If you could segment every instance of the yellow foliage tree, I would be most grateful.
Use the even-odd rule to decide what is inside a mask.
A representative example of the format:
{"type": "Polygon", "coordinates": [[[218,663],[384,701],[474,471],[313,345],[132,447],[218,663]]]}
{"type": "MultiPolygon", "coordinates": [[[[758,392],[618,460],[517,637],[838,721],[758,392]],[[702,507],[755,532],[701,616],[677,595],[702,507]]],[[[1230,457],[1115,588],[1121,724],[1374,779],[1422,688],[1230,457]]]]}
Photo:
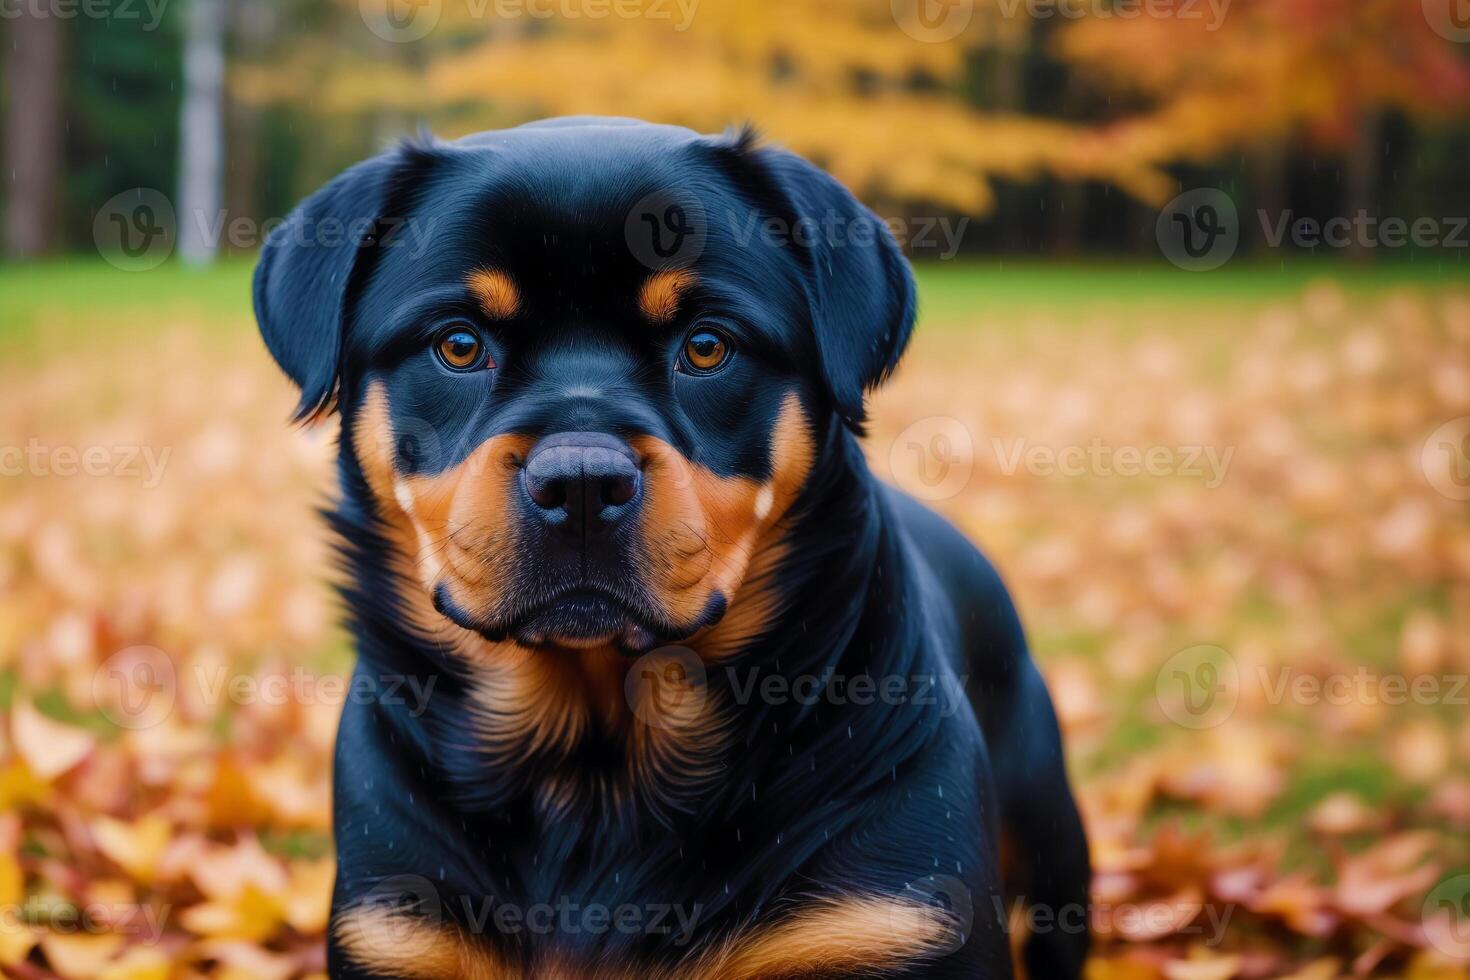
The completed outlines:
{"type": "Polygon", "coordinates": [[[394,112],[425,119],[446,136],[558,114],[630,115],[714,132],[749,120],[770,138],[817,160],[872,202],[922,202],[974,214],[990,210],[994,180],[1099,180],[1156,205],[1178,189],[1164,168],[1182,160],[1202,161],[1302,130],[1343,139],[1367,108],[1463,106],[1470,76],[1450,43],[1430,30],[1415,0],[943,0],[337,0],[358,44],[304,40],[287,60],[238,72],[236,91],[248,99],[298,102],[307,90],[311,110],[329,114],[394,112]],[[1007,103],[972,90],[976,54],[1038,49],[1073,68],[1073,89],[1108,107],[1082,122],[983,109],[976,102],[1007,103]]]}
{"type": "MultiPolygon", "coordinates": [[[[442,136],[558,114],[630,115],[712,131],[749,121],[769,138],[819,161],[871,201],[925,202],[970,213],[983,213],[992,205],[991,179],[1029,180],[1046,173],[1066,179],[1100,179],[1150,201],[1163,196],[1172,184],[1160,170],[1119,152],[1115,136],[1085,126],[1021,115],[978,112],[961,94],[971,38],[985,35],[985,12],[975,10],[962,38],[941,40],[932,22],[919,20],[922,0],[881,3],[834,0],[665,0],[444,0],[419,0],[435,28],[413,43],[378,45],[376,60],[355,50],[351,65],[321,73],[322,49],[298,50],[293,60],[240,73],[237,92],[257,100],[295,100],[308,88],[315,111],[335,113],[391,108],[428,117],[442,136]]],[[[363,0],[363,17],[368,20],[405,0],[363,0]]]]}
{"type": "Polygon", "coordinates": [[[1206,161],[1262,140],[1300,136],[1328,150],[1343,150],[1364,133],[1366,117],[1389,108],[1431,120],[1462,111],[1470,97],[1470,65],[1447,39],[1433,31],[1429,13],[1437,0],[1232,0],[1218,17],[1086,17],[1061,36],[1058,52],[1093,85],[1105,89],[1122,101],[1140,101],[1145,107],[1115,126],[1125,153],[1155,165],[1180,160],[1206,161]]]}

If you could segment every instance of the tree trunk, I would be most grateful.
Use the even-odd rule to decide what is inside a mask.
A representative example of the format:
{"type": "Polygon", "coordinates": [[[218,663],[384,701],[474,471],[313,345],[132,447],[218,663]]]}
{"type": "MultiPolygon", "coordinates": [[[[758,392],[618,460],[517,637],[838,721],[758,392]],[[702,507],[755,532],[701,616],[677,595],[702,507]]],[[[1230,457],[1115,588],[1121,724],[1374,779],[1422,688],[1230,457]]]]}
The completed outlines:
{"type": "MultiPolygon", "coordinates": [[[[1359,115],[1359,124],[1355,138],[1347,158],[1344,193],[1345,215],[1356,229],[1357,215],[1361,212],[1377,217],[1377,190],[1384,150],[1382,141],[1381,114],[1375,111],[1367,111],[1359,115]]],[[[1347,255],[1351,258],[1359,261],[1369,258],[1372,250],[1356,234],[1351,237],[1347,255]]]]}
{"type": "Polygon", "coordinates": [[[63,22],[42,5],[18,4],[10,23],[5,83],[7,98],[4,136],[6,185],[5,250],[10,257],[27,258],[55,249],[59,239],[57,214],[62,148],[62,77],[63,22]]]}
{"type": "Polygon", "coordinates": [[[228,223],[222,209],[223,107],[225,0],[191,0],[186,16],[183,80],[184,87],[180,133],[180,168],[178,249],[182,261],[191,265],[209,264],[215,256],[228,223]]]}
{"type": "Polygon", "coordinates": [[[1267,137],[1246,156],[1245,165],[1249,195],[1247,201],[1241,202],[1240,217],[1243,227],[1241,232],[1251,231],[1250,247],[1265,255],[1271,246],[1270,239],[1264,229],[1283,221],[1288,202],[1288,148],[1284,137],[1267,137]],[[1264,215],[1264,221],[1256,219],[1256,215],[1264,215]]]}
{"type": "MultiPolygon", "coordinates": [[[[230,98],[226,94],[225,105],[227,162],[224,179],[224,200],[231,220],[241,217],[252,219],[257,229],[262,226],[264,216],[261,209],[263,117],[261,107],[248,101],[230,98]]],[[[245,60],[261,60],[265,58],[276,35],[278,20],[271,0],[232,0],[228,30],[233,52],[245,60]]],[[[229,252],[263,245],[256,234],[246,241],[226,241],[222,247],[229,252]]]]}

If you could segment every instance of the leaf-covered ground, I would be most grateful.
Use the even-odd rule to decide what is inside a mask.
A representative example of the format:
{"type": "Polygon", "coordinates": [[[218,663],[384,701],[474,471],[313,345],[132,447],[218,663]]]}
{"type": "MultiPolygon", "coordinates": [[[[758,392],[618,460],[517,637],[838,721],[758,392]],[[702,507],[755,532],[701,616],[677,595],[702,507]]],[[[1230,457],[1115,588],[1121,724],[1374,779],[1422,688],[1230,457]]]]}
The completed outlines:
{"type": "MultiPolygon", "coordinates": [[[[1470,976],[1470,687],[1470,468],[1470,293],[1435,274],[1157,274],[1127,270],[949,267],[923,273],[927,315],[909,359],[877,402],[870,453],[875,471],[928,498],[979,542],[1009,579],[1061,714],[1098,869],[1091,918],[1098,936],[1093,978],[1221,980],[1233,977],[1470,976]]],[[[333,432],[285,427],[292,396],[252,335],[243,266],[192,278],[171,268],[134,276],[80,265],[0,275],[0,891],[0,966],[8,976],[131,979],[198,976],[284,978],[318,973],[330,885],[329,750],[351,654],[336,626],[325,540],[311,508],[326,496],[333,432]]]]}

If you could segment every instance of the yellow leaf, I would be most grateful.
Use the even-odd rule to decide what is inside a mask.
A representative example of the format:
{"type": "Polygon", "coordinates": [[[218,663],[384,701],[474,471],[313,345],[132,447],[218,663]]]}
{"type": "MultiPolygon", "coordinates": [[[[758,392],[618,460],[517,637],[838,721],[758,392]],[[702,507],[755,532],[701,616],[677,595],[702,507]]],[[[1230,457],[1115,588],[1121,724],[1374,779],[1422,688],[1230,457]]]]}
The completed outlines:
{"type": "Polygon", "coordinates": [[[1107,960],[1094,957],[1087,962],[1084,975],[1087,980],[1158,980],[1162,975],[1158,967],[1153,964],[1137,958],[1121,957],[1107,960]]]}
{"type": "Polygon", "coordinates": [[[85,730],[58,722],[43,715],[27,700],[18,699],[13,706],[11,721],[11,735],[16,748],[32,773],[44,781],[50,782],[77,765],[90,754],[95,745],[95,738],[85,730]]]}
{"type": "Polygon", "coordinates": [[[168,980],[171,968],[170,959],[160,950],[149,946],[136,945],[98,974],[96,980],[168,980]]]}
{"type": "Polygon", "coordinates": [[[269,764],[255,766],[246,772],[248,784],[255,798],[269,806],[276,821],[292,826],[326,830],[331,826],[331,803],[329,786],[324,772],[315,777],[309,774],[303,761],[295,754],[285,753],[269,764]]]}
{"type": "Polygon", "coordinates": [[[25,960],[36,943],[38,938],[36,929],[20,920],[15,914],[8,913],[0,917],[0,966],[13,966],[25,960]]]}
{"type": "Polygon", "coordinates": [[[335,860],[329,857],[316,861],[294,863],[290,870],[290,883],[285,902],[285,920],[297,931],[306,935],[314,935],[324,932],[329,914],[336,871],[335,860]]]}
{"type": "Polygon", "coordinates": [[[98,976],[124,942],[120,935],[104,933],[60,933],[48,931],[41,936],[40,945],[48,963],[54,971],[69,980],[92,980],[98,976]]]}
{"type": "Polygon", "coordinates": [[[1296,972],[1281,978],[1281,980],[1332,980],[1339,976],[1341,965],[1338,960],[1331,958],[1324,958],[1312,962],[1296,972]]]}
{"type": "Polygon", "coordinates": [[[1237,955],[1225,956],[1218,956],[1194,949],[1189,960],[1174,960],[1165,964],[1164,973],[1167,980],[1229,980],[1237,975],[1241,965],[1241,957],[1237,955]]]}
{"type": "Polygon", "coordinates": [[[25,805],[45,804],[51,793],[48,783],[38,778],[23,761],[17,759],[0,771],[0,810],[12,810],[25,805]]]}
{"type": "Polygon", "coordinates": [[[213,973],[214,980],[288,980],[298,974],[299,966],[296,957],[271,951],[251,942],[218,939],[201,941],[194,948],[195,958],[211,960],[218,964],[217,972],[213,973]]]}
{"type": "Polygon", "coordinates": [[[282,921],[283,911],[281,901],[249,882],[233,897],[204,903],[188,908],[181,914],[180,921],[185,928],[201,936],[240,939],[261,943],[274,934],[282,921]]]}
{"type": "Polygon", "coordinates": [[[233,899],[248,884],[271,896],[283,896],[289,884],[289,877],[281,860],[265,851],[255,837],[245,837],[232,846],[216,846],[193,855],[188,868],[189,874],[204,896],[214,900],[233,899]]]}
{"type": "Polygon", "coordinates": [[[23,874],[16,857],[13,853],[0,853],[0,909],[8,910],[23,904],[25,895],[23,874]]]}
{"type": "Polygon", "coordinates": [[[172,838],[171,826],[168,820],[156,814],[150,814],[130,824],[110,817],[99,817],[92,824],[92,834],[102,853],[138,881],[145,884],[152,881],[159,861],[172,838]]]}
{"type": "Polygon", "coordinates": [[[1465,966],[1458,963],[1450,962],[1429,952],[1421,952],[1413,958],[1405,975],[1405,980],[1466,980],[1470,973],[1465,966]]]}

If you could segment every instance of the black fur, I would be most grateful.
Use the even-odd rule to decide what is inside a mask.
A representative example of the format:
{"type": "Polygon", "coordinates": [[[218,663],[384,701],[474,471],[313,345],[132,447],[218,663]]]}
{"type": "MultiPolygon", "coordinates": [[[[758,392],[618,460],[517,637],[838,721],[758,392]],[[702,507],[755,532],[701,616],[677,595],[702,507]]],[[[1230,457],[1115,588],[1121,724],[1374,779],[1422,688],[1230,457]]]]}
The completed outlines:
{"type": "MultiPolygon", "coordinates": [[[[770,431],[784,396],[794,393],[811,421],[818,460],[785,520],[787,555],[776,574],[782,612],[732,660],[707,668],[708,695],[735,708],[714,777],[656,781],[621,801],[597,789],[622,764],[624,747],[608,733],[590,729],[571,756],[511,764],[477,745],[468,690],[477,668],[416,633],[404,620],[405,582],[391,562],[382,515],[348,437],[341,442],[341,500],[331,516],[351,579],[344,593],[359,653],[353,697],[344,710],[335,763],[335,819],[339,872],[333,913],[371,899],[407,902],[523,963],[554,948],[588,963],[674,963],[708,943],[821,896],[879,894],[955,904],[965,933],[943,954],[887,975],[941,978],[1009,977],[1005,885],[1076,924],[1088,903],[1088,850],[1066,780],[1055,717],[1004,586],[986,560],[942,518],[870,477],[855,439],[864,418],[863,393],[890,373],[909,339],[916,299],[908,268],[884,226],[828,175],[790,153],[757,147],[748,133],[722,138],[619,120],[569,120],[394,150],[345,173],[304,203],[267,245],[256,275],[255,304],[269,350],[301,388],[301,417],[338,405],[349,430],[370,382],[389,391],[399,472],[430,475],[457,464],[495,432],[542,434],[570,429],[655,435],[716,474],[767,479],[774,465],[770,431]],[[717,377],[689,378],[670,370],[693,315],[661,332],[638,320],[631,301],[651,266],[627,241],[629,207],[652,192],[697,202],[704,225],[690,307],[716,318],[736,343],[737,355],[717,377]],[[557,903],[646,910],[640,928],[513,930],[475,920],[487,908],[557,903]],[[760,698],[751,678],[900,678],[901,697],[760,698]],[[425,352],[437,328],[454,320],[478,323],[497,366],[481,374],[450,375],[425,352]],[[490,264],[512,270],[524,305],[512,324],[485,323],[462,288],[467,271],[490,264]],[[652,925],[652,906],[674,906],[695,919],[690,936],[652,925]],[[1019,858],[1020,881],[1002,882],[998,852],[1003,827],[1019,858]],[[536,789],[554,776],[581,788],[555,808],[536,789]],[[416,704],[402,692],[428,689],[433,695],[416,704]],[[324,222],[343,231],[327,242],[324,222]]],[[[1078,977],[1088,943],[1084,928],[1035,935],[1025,953],[1032,980],[1078,977]]],[[[624,585],[607,584],[660,641],[679,640],[708,624],[662,619],[624,585]]],[[[561,572],[549,544],[525,555],[515,588],[534,594],[561,572]]],[[[366,977],[331,944],[332,975],[366,977]]],[[[460,622],[502,636],[507,624],[460,622]]]]}

